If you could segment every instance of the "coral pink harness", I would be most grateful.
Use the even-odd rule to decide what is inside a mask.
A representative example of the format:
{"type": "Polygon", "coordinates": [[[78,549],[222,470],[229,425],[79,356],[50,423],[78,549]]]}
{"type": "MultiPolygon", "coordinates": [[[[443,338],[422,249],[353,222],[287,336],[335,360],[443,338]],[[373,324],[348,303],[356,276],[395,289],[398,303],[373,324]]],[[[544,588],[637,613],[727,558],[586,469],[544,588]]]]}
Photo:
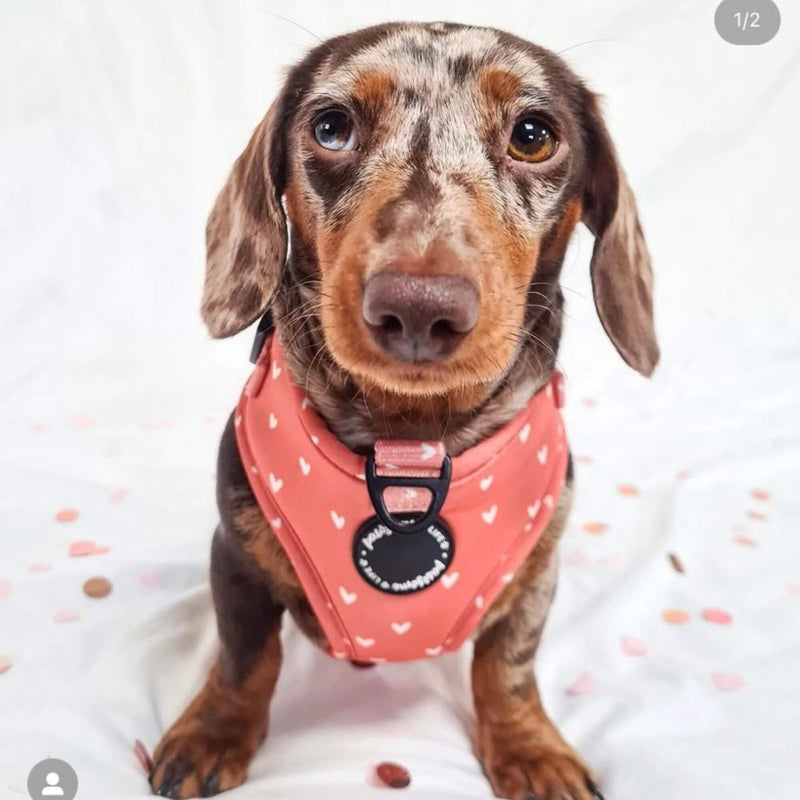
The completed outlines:
{"type": "Polygon", "coordinates": [[[332,656],[366,662],[401,661],[433,657],[460,647],[534,547],[555,510],[564,484],[568,455],[561,415],[563,380],[558,374],[517,416],[491,437],[451,459],[440,442],[378,441],[368,459],[354,453],[335,438],[288,373],[276,335],[261,346],[255,369],[242,394],[234,419],[240,453],[257,500],[290,559],[327,638],[332,656]]]}

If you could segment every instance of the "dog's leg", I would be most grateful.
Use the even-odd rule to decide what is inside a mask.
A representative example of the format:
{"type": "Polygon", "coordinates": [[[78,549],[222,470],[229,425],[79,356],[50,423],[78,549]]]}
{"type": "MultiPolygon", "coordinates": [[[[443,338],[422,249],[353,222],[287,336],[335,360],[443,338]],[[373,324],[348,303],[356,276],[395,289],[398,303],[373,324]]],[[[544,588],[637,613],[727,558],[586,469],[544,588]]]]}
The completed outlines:
{"type": "Polygon", "coordinates": [[[544,711],[533,672],[533,662],[555,590],[558,567],[556,545],[566,514],[566,509],[561,508],[534,551],[490,611],[476,642],[472,671],[473,692],[477,718],[476,749],[496,796],[513,800],[594,800],[601,796],[585,765],[563,738],[544,711]]]}
{"type": "Polygon", "coordinates": [[[208,797],[241,784],[245,779],[251,759],[266,734],[269,706],[281,666],[280,624],[283,607],[274,600],[264,578],[221,528],[216,531],[212,548],[211,578],[221,645],[220,654],[204,686],[189,706],[163,737],[154,754],[154,767],[149,777],[154,794],[174,798],[208,797]]]}

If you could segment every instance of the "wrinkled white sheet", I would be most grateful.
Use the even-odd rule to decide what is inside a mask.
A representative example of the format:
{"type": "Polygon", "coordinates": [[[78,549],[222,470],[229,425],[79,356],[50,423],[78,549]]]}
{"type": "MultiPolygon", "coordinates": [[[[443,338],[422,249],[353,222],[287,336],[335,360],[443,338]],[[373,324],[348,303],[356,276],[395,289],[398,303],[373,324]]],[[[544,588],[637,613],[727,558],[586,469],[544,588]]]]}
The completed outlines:
{"type": "MultiPolygon", "coordinates": [[[[447,18],[498,25],[561,51],[570,62],[606,97],[607,116],[638,197],[654,258],[663,363],[652,383],[641,380],[619,362],[594,316],[586,273],[592,238],[581,229],[564,267],[569,316],[562,358],[571,397],[566,417],[577,462],[578,500],[563,546],[562,579],[537,666],[548,711],[601,777],[609,800],[792,799],[800,794],[796,723],[800,714],[800,413],[800,278],[796,250],[800,76],[798,7],[783,0],[783,31],[766,47],[736,48],[721,42],[713,28],[714,2],[643,3],[626,0],[494,4],[427,2],[265,4],[246,1],[28,2],[0,6],[0,218],[2,269],[0,306],[0,798],[25,797],[29,767],[49,754],[69,761],[80,774],[79,798],[145,798],[148,786],[130,751],[135,737],[152,746],[196,690],[215,648],[206,570],[214,521],[213,473],[217,438],[247,372],[250,335],[209,343],[197,317],[205,214],[230,165],[277,88],[280,70],[316,41],[284,15],[322,37],[386,18],[447,18]],[[85,598],[80,585],[93,574],[111,578],[114,592],[102,601],[85,598]],[[105,553],[69,558],[75,540],[92,540],[105,553]],[[727,626],[702,619],[707,608],[728,612],[727,626]],[[686,624],[666,623],[664,610],[686,612],[686,624]],[[55,521],[64,508],[79,512],[73,522],[55,521]],[[670,567],[668,553],[679,556],[685,575],[670,567]]],[[[375,762],[394,759],[412,770],[410,797],[438,800],[491,797],[471,751],[467,653],[430,663],[359,670],[326,659],[288,625],[284,668],[273,707],[271,736],[254,761],[249,782],[229,797],[344,800],[379,797],[366,780],[375,762]]]]}

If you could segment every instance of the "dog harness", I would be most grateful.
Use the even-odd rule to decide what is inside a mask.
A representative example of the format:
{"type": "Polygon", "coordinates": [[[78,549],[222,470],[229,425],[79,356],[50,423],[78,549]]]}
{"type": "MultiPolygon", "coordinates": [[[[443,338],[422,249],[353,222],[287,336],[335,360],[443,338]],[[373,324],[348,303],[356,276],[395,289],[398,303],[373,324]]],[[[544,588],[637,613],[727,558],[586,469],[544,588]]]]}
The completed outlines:
{"type": "Polygon", "coordinates": [[[460,648],[536,544],[555,511],[564,484],[568,455],[560,408],[563,403],[563,379],[559,373],[512,420],[492,436],[454,458],[447,455],[441,442],[378,441],[367,457],[352,452],[334,436],[290,376],[279,343],[279,330],[276,335],[256,337],[256,367],[244,388],[234,418],[238,446],[253,492],[273,531],[287,553],[336,658],[365,662],[404,661],[436,656],[460,648]]]}

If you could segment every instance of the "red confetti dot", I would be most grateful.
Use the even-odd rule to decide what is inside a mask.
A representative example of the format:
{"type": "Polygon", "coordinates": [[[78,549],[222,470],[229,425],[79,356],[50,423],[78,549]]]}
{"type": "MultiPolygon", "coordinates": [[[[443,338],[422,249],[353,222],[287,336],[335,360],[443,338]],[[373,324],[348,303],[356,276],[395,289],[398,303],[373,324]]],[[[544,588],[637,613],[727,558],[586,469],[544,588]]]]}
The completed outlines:
{"type": "Polygon", "coordinates": [[[70,508],[65,508],[60,510],[54,515],[57,522],[67,523],[75,521],[79,517],[79,513],[76,509],[70,508]]]}
{"type": "Polygon", "coordinates": [[[376,775],[383,784],[391,788],[401,789],[409,786],[411,782],[411,777],[409,771],[401,765],[389,762],[385,762],[378,765],[376,769],[376,775]]]}
{"type": "Polygon", "coordinates": [[[627,484],[623,484],[618,487],[618,491],[620,495],[631,497],[638,496],[639,492],[638,488],[633,485],[627,484]]]}

